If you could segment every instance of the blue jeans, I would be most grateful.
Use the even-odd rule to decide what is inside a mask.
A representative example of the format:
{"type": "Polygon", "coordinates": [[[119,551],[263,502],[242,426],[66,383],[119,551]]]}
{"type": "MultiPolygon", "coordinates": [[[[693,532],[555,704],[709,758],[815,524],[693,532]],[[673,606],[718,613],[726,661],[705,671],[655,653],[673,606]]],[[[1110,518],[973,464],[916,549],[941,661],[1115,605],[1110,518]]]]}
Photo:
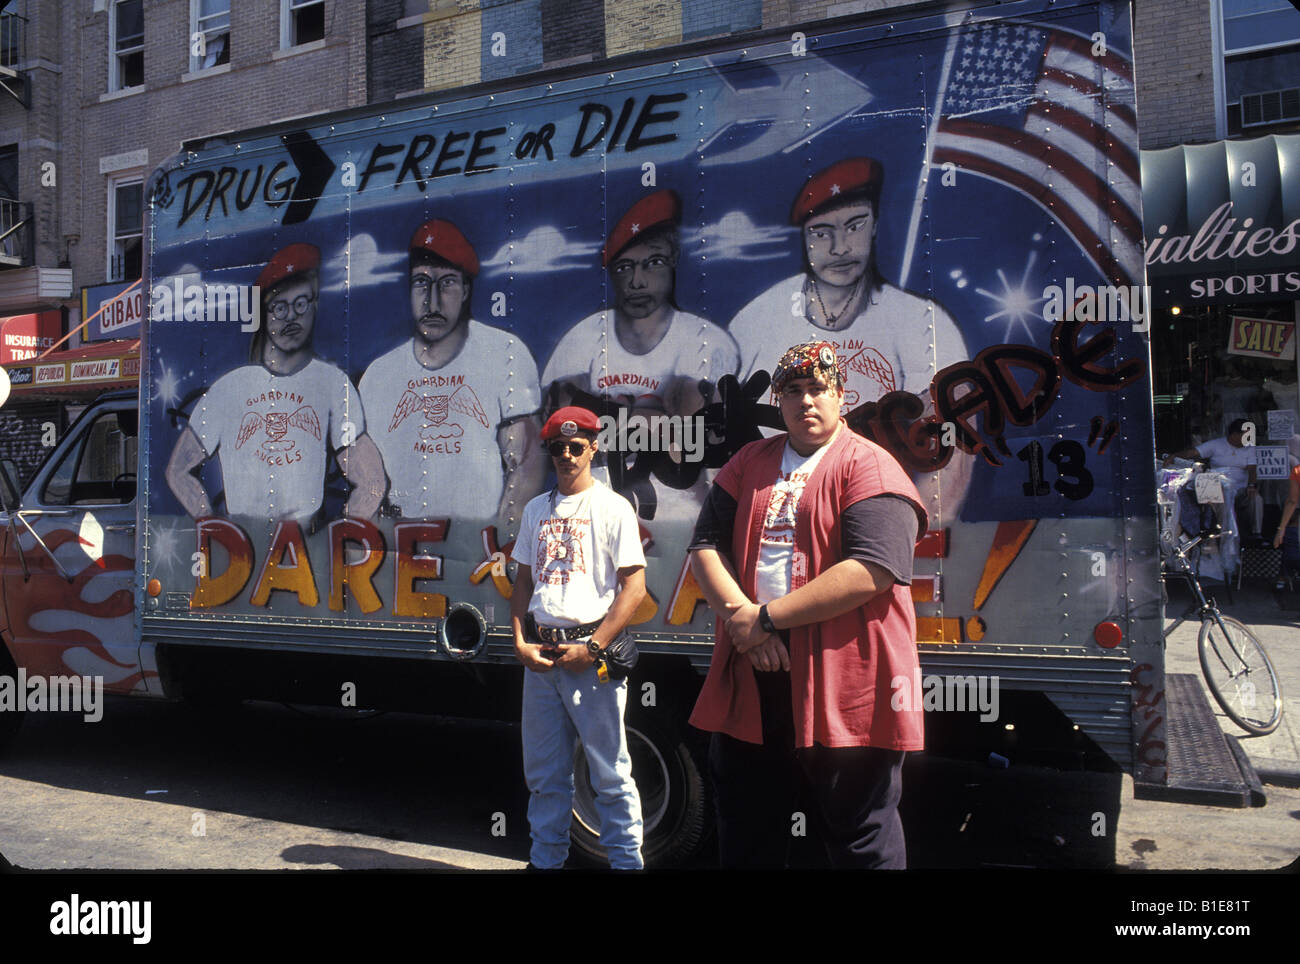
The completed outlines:
{"type": "Polygon", "coordinates": [[[593,665],[577,674],[557,667],[545,673],[524,671],[522,733],[525,779],[530,792],[528,815],[532,840],[531,861],[536,868],[559,869],[567,859],[574,789],[575,742],[580,740],[585,751],[600,822],[600,843],[605,849],[612,869],[641,869],[642,818],[638,792],[634,783],[623,720],[627,689],[626,679],[601,683],[593,665]]]}

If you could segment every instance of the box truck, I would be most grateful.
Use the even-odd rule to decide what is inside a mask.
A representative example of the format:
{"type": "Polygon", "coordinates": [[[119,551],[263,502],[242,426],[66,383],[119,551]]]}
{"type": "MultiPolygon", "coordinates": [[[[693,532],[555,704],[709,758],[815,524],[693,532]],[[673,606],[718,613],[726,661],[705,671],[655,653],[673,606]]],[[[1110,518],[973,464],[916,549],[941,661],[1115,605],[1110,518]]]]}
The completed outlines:
{"type": "MultiPolygon", "coordinates": [[[[11,673],[101,677],[110,692],[172,698],[249,699],[518,719],[520,676],[509,628],[513,540],[524,503],[554,484],[537,432],[557,404],[585,404],[602,417],[603,478],[635,504],[647,557],[648,598],[634,620],[642,656],[629,692],[628,722],[652,863],[679,858],[697,848],[711,823],[698,747],[685,721],[711,656],[713,620],[686,563],[693,523],[712,475],[740,446],[780,427],[767,376],[788,344],[831,340],[845,369],[847,423],[890,449],[914,477],[931,513],[912,581],[923,677],[892,681],[894,699],[919,699],[934,711],[931,744],[1003,741],[1013,719],[1020,750],[1047,762],[1128,772],[1153,787],[1168,782],[1151,402],[1129,3],[1024,1],[970,9],[906,12],[614,60],[600,72],[573,69],[203,138],[186,144],[149,179],[141,387],[90,406],[6,509],[3,550],[3,635],[11,673]],[[809,217],[809,183],[833,198],[842,173],[848,206],[809,217]],[[421,263],[438,264],[435,281],[414,282],[421,263]]],[[[580,778],[573,831],[580,848],[598,852],[590,787],[580,778]]]]}

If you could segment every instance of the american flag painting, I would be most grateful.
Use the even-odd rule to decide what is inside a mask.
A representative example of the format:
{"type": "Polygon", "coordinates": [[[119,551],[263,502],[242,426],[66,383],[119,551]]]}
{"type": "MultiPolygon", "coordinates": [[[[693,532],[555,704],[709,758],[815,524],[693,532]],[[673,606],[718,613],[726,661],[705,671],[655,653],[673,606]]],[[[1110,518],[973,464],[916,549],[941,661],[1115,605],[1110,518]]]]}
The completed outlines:
{"type": "Polygon", "coordinates": [[[1107,280],[1117,285],[1141,283],[1143,261],[1139,163],[1132,64],[1128,56],[1113,49],[1094,48],[1094,40],[1077,34],[1032,24],[1004,23],[967,29],[956,38],[935,132],[931,164],[941,167],[949,162],[961,170],[991,178],[1037,201],[1060,223],[1107,280]]]}

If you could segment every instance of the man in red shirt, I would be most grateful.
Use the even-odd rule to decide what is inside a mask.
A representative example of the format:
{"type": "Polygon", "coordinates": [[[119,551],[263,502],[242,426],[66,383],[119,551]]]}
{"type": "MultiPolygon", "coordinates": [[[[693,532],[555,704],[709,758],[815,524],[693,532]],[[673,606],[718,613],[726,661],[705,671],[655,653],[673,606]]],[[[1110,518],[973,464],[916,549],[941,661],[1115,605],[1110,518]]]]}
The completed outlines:
{"type": "Polygon", "coordinates": [[[912,680],[919,671],[910,584],[913,548],[927,520],[915,487],[889,452],[849,430],[840,416],[844,382],[833,345],[823,341],[794,346],[779,361],[772,380],[787,433],[749,444],[720,471],[701,513],[692,542],[692,571],[718,617],[712,665],[690,721],[713,734],[710,751],[722,864],[729,867],[782,866],[794,824],[793,804],[801,785],[811,800],[831,862],[836,867],[903,868],[907,859],[898,809],[904,752],[924,747],[921,706],[894,706],[894,680],[912,680]]]}

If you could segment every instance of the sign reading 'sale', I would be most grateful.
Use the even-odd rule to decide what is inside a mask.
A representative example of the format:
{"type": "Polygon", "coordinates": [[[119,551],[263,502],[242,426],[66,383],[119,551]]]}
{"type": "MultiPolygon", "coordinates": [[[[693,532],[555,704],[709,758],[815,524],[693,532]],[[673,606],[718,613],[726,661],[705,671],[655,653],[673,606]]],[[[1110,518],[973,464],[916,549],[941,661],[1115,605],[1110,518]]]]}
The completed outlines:
{"type": "Polygon", "coordinates": [[[1295,322],[1233,316],[1231,320],[1228,353],[1233,354],[1282,360],[1295,359],[1295,322]]]}

